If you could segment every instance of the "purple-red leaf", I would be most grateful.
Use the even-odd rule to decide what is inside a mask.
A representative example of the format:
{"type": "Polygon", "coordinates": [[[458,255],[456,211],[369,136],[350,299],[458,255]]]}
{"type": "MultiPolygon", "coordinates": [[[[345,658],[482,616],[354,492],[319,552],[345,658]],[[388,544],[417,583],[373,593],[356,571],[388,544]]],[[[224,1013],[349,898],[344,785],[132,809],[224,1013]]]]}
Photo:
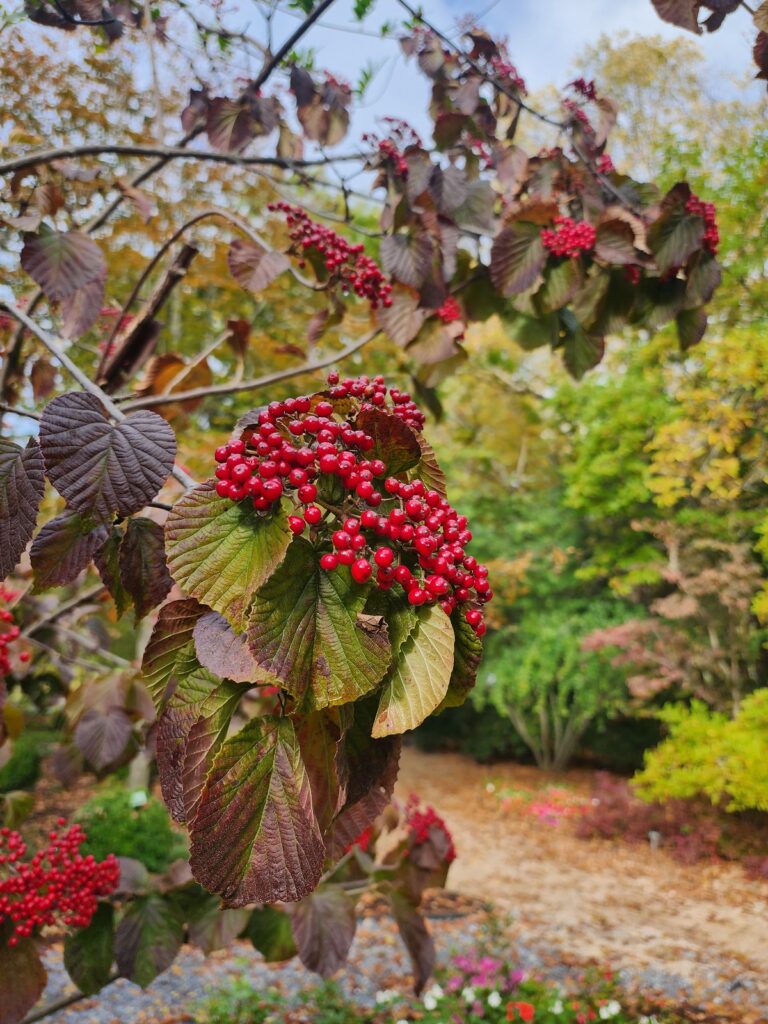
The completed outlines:
{"type": "Polygon", "coordinates": [[[129,717],[121,708],[111,707],[103,711],[93,707],[84,713],[76,727],[74,735],[75,742],[86,760],[98,773],[120,759],[130,741],[132,733],[132,725],[129,717]]]}
{"type": "Polygon", "coordinates": [[[505,227],[496,238],[492,247],[490,271],[491,280],[500,293],[507,297],[525,291],[534,284],[542,271],[546,262],[547,254],[540,237],[540,227],[532,223],[520,221],[505,227]]]}
{"type": "Polygon", "coordinates": [[[698,343],[703,337],[707,329],[708,317],[704,306],[690,309],[686,309],[676,315],[676,323],[681,350],[684,352],[698,343]]]}
{"type": "Polygon", "coordinates": [[[407,346],[417,335],[427,315],[427,311],[419,307],[419,293],[405,286],[395,285],[391,295],[392,305],[380,308],[377,313],[379,324],[394,343],[402,347],[407,346]]]}
{"type": "Polygon", "coordinates": [[[255,660],[248,647],[244,636],[235,632],[227,620],[215,611],[207,611],[196,623],[193,633],[197,658],[202,666],[224,679],[228,679],[238,683],[257,682],[263,679],[265,674],[255,660]]]}
{"type": "Polygon", "coordinates": [[[35,941],[30,938],[21,938],[14,947],[8,946],[12,925],[7,919],[0,924],[0,979],[3,983],[0,1001],[0,1024],[18,1024],[39,999],[45,987],[47,976],[35,941]]]}
{"type": "Polygon", "coordinates": [[[378,409],[363,409],[357,416],[356,425],[357,429],[363,430],[374,438],[374,446],[370,457],[384,460],[389,475],[398,475],[417,465],[422,455],[421,446],[417,435],[401,418],[378,409]]]}
{"type": "Polygon", "coordinates": [[[597,229],[594,253],[597,258],[607,263],[617,265],[629,265],[637,262],[637,253],[635,247],[635,233],[630,223],[623,219],[613,218],[601,223],[597,229]]]}
{"type": "Polygon", "coordinates": [[[130,595],[122,583],[119,564],[120,548],[123,538],[123,532],[114,526],[106,541],[94,555],[94,562],[102,581],[113,599],[118,619],[122,616],[131,603],[130,595]]]}
{"type": "Polygon", "coordinates": [[[173,584],[166,563],[163,528],[153,521],[144,517],[133,517],[128,520],[126,531],[119,549],[119,568],[122,585],[129,594],[134,604],[136,622],[166,598],[173,584]]]}
{"type": "Polygon", "coordinates": [[[291,922],[300,960],[305,967],[327,979],[345,964],[354,938],[356,927],[356,901],[339,886],[327,885],[319,888],[291,908],[291,922]]]}
{"type": "Polygon", "coordinates": [[[401,234],[387,236],[382,240],[380,248],[382,263],[385,270],[401,283],[418,289],[429,275],[432,268],[433,244],[429,237],[422,234],[412,237],[401,234]]]}
{"type": "Polygon", "coordinates": [[[231,245],[228,252],[228,263],[231,273],[242,287],[254,293],[259,293],[281,274],[290,267],[290,260],[285,254],[269,250],[249,240],[237,239],[231,245]]]}
{"type": "Polygon", "coordinates": [[[195,623],[205,610],[195,599],[190,598],[170,602],[161,609],[143,656],[142,671],[145,684],[157,708],[161,705],[171,682],[192,670],[197,666],[193,637],[195,623]]]}
{"type": "Polygon", "coordinates": [[[38,234],[27,236],[21,255],[22,267],[42,289],[48,299],[55,301],[64,299],[93,281],[106,278],[106,262],[99,246],[87,236],[77,231],[61,232],[43,227],[38,234]]]}
{"type": "Polygon", "coordinates": [[[184,924],[180,910],[171,899],[155,893],[131,900],[118,925],[115,938],[115,955],[120,975],[145,988],[161,973],[172,964],[181,946],[184,935],[184,924]]]}
{"type": "Polygon", "coordinates": [[[98,550],[108,538],[109,528],[102,524],[96,524],[89,518],[72,511],[67,511],[44,524],[33,543],[30,554],[35,584],[35,591],[39,592],[51,587],[60,586],[73,582],[88,565],[98,550]]]}
{"type": "Polygon", "coordinates": [[[211,144],[214,148],[228,152],[240,151],[256,136],[258,126],[254,121],[247,105],[225,98],[218,97],[211,99],[208,103],[206,115],[206,133],[211,144]]]}
{"type": "Polygon", "coordinates": [[[8,440],[0,438],[0,579],[4,579],[12,572],[33,534],[37,519],[38,509],[44,493],[45,479],[43,456],[37,440],[30,440],[24,449],[8,440]]]}
{"type": "Polygon", "coordinates": [[[59,492],[75,510],[108,520],[115,512],[125,516],[137,511],[155,496],[165,482],[173,466],[176,450],[176,440],[172,429],[160,416],[148,411],[136,412],[115,424],[111,423],[98,399],[84,392],[75,392],[55,398],[43,412],[40,429],[40,441],[49,478],[59,492]]]}
{"type": "Polygon", "coordinates": [[[97,320],[103,305],[106,276],[106,271],[62,299],[61,310],[63,321],[61,333],[64,337],[72,339],[78,338],[89,330],[97,320]]]}
{"type": "Polygon", "coordinates": [[[702,5],[701,0],[652,0],[653,5],[661,19],[678,27],[686,29],[697,34],[701,34],[701,29],[698,23],[698,12],[702,5]]]}
{"type": "Polygon", "coordinates": [[[323,836],[346,801],[348,771],[346,761],[343,755],[342,730],[339,711],[335,708],[298,717],[294,720],[297,738],[310,783],[314,812],[323,836]]]}
{"type": "Polygon", "coordinates": [[[241,906],[256,902],[295,902],[312,892],[322,875],[324,845],[313,812],[310,786],[291,721],[286,718],[276,720],[254,719],[223,743],[211,768],[191,831],[191,866],[196,879],[208,890],[220,894],[230,906],[241,906]]]}

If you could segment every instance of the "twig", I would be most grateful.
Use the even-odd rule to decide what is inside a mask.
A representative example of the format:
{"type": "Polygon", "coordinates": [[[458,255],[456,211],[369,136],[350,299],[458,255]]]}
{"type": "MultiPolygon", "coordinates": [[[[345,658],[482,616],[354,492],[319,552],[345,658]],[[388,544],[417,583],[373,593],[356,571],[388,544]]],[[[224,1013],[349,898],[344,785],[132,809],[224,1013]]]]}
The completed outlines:
{"type": "MultiPolygon", "coordinates": [[[[2,308],[4,308],[21,323],[40,341],[86,392],[96,397],[113,418],[119,421],[126,419],[126,415],[98,385],[94,384],[86,374],[69,358],[60,341],[33,321],[25,312],[10,304],[2,303],[2,308]]],[[[184,488],[191,489],[197,484],[181,467],[173,466],[172,475],[184,488]]]]}
{"type": "MultiPolygon", "coordinates": [[[[174,393],[172,397],[174,403],[197,399],[202,399],[212,396],[240,393],[259,389],[275,383],[322,369],[343,360],[361,349],[381,333],[380,329],[375,329],[338,352],[307,362],[297,367],[272,373],[244,382],[232,382],[187,390],[174,393]]],[[[127,400],[123,404],[123,409],[131,411],[167,403],[168,396],[144,396],[127,400]]]]}
{"type": "Polygon", "coordinates": [[[333,4],[334,0],[322,0],[283,44],[272,58],[268,61],[251,86],[251,89],[255,92],[263,86],[272,73],[280,64],[285,57],[289,54],[296,44],[326,10],[333,4]]]}
{"type": "Polygon", "coordinates": [[[103,144],[93,143],[32,152],[0,164],[0,176],[35,166],[48,164],[62,159],[109,154],[143,157],[160,157],[165,163],[178,159],[216,162],[239,166],[272,166],[288,170],[296,168],[324,166],[333,163],[367,160],[367,153],[352,153],[313,158],[293,159],[274,156],[247,156],[241,153],[210,150],[195,150],[180,146],[145,145],[128,143],[117,143],[103,144]]]}
{"type": "Polygon", "coordinates": [[[24,410],[5,404],[0,404],[0,413],[7,413],[33,419],[39,421],[41,417],[36,413],[30,411],[24,410]]]}
{"type": "Polygon", "coordinates": [[[149,52],[155,108],[155,137],[159,144],[163,141],[163,106],[157,66],[150,0],[143,0],[143,10],[142,29],[149,52]]]}
{"type": "Polygon", "coordinates": [[[101,583],[59,605],[53,610],[22,630],[21,636],[27,638],[68,612],[80,605],[86,603],[104,592],[106,588],[101,583]]]}

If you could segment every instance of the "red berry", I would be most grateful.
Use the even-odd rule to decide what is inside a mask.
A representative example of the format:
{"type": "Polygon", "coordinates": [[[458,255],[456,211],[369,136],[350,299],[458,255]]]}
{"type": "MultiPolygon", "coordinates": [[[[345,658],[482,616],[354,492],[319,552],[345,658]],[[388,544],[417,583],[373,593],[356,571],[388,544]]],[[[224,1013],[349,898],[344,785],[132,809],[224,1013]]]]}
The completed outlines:
{"type": "Polygon", "coordinates": [[[356,582],[362,584],[368,581],[372,574],[372,567],[366,558],[359,558],[351,565],[351,575],[356,582]]]}
{"type": "Polygon", "coordinates": [[[297,516],[289,516],[288,521],[289,527],[292,533],[299,535],[304,531],[306,524],[304,518],[297,516]]]}
{"type": "Polygon", "coordinates": [[[325,570],[330,571],[336,569],[339,563],[338,557],[332,553],[324,553],[320,559],[320,566],[325,570]]]}
{"type": "Polygon", "coordinates": [[[386,568],[392,565],[394,558],[394,551],[388,547],[384,546],[377,548],[374,554],[374,560],[379,567],[386,568]]]}
{"type": "Polygon", "coordinates": [[[476,609],[470,609],[465,613],[465,617],[470,626],[475,627],[482,621],[482,613],[476,609]]]}
{"type": "Polygon", "coordinates": [[[304,510],[304,519],[311,525],[317,525],[321,520],[323,515],[322,511],[318,506],[312,505],[308,505],[304,510]]]}

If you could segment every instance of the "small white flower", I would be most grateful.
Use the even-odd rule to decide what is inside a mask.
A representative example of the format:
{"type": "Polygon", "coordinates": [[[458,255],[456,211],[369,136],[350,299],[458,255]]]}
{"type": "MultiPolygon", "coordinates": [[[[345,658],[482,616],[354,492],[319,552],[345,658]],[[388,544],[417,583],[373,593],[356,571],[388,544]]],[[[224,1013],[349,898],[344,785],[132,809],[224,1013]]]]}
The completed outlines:
{"type": "Polygon", "coordinates": [[[618,1015],[621,1011],[621,1006],[619,1002],[615,1000],[612,1000],[600,1008],[599,1013],[600,1020],[608,1020],[618,1015]]]}
{"type": "Polygon", "coordinates": [[[398,1024],[409,1024],[409,1023],[406,1019],[402,1018],[395,1023],[398,1024]]]}
{"type": "Polygon", "coordinates": [[[399,995],[395,990],[380,990],[376,992],[375,1000],[378,1005],[383,1005],[395,1001],[399,995]]]}
{"type": "Polygon", "coordinates": [[[434,998],[438,1000],[442,998],[444,994],[443,990],[439,984],[435,983],[431,987],[426,994],[433,996],[434,998]]]}
{"type": "Polygon", "coordinates": [[[476,997],[474,988],[468,986],[463,989],[461,993],[462,997],[467,1003],[471,1003],[475,1001],[476,997]]]}
{"type": "Polygon", "coordinates": [[[562,1001],[558,999],[552,1005],[550,1008],[550,1012],[556,1015],[562,1014],[564,1008],[562,1001]]]}
{"type": "Polygon", "coordinates": [[[423,1001],[424,1006],[427,1010],[431,1011],[436,1009],[438,1004],[437,1000],[434,996],[428,993],[424,996],[423,1001]]]}
{"type": "Polygon", "coordinates": [[[485,788],[487,793],[491,794],[494,793],[496,788],[494,783],[492,782],[488,782],[485,788]]]}
{"type": "Polygon", "coordinates": [[[501,1005],[502,999],[500,993],[496,991],[492,991],[489,995],[487,999],[488,1006],[492,1008],[497,1008],[501,1005]]]}

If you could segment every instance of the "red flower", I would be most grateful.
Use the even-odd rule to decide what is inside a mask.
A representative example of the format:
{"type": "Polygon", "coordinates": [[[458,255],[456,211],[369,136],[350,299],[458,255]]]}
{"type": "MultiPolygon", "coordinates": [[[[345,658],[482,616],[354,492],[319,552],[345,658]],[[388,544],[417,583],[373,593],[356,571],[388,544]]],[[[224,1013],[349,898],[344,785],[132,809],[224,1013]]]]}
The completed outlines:
{"type": "Polygon", "coordinates": [[[527,1023],[533,1021],[535,1014],[535,1009],[534,1005],[527,1002],[514,1001],[507,1004],[507,1021],[513,1021],[517,1020],[519,1014],[519,1019],[527,1023]]]}

